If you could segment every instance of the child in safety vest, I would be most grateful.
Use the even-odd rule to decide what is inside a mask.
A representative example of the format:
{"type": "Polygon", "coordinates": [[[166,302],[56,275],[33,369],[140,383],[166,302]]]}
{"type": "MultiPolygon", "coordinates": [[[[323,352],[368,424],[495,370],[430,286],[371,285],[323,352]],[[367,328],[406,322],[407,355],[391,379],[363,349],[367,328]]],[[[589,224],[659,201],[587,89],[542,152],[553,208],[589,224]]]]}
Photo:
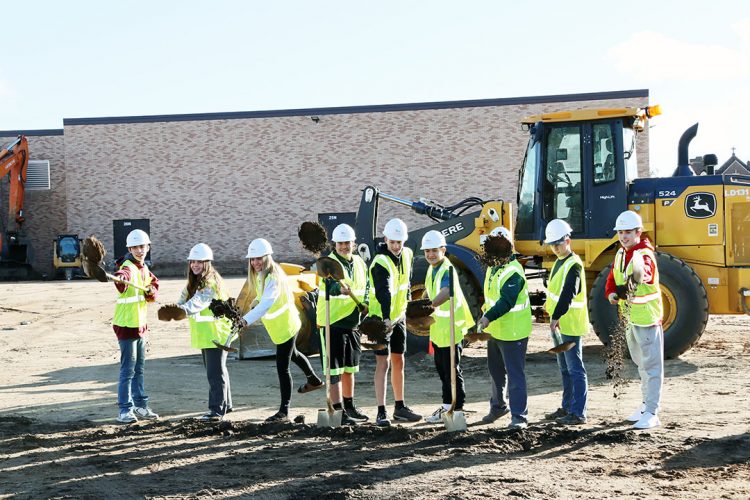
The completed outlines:
{"type": "Polygon", "coordinates": [[[361,354],[361,335],[356,329],[360,322],[360,312],[351,296],[356,297],[361,303],[366,302],[367,280],[367,266],[361,257],[352,253],[356,238],[354,229],[346,224],[339,224],[332,232],[333,249],[328,256],[340,264],[345,276],[341,284],[333,280],[320,280],[316,312],[321,341],[321,360],[325,375],[325,293],[328,286],[330,297],[330,314],[331,358],[330,362],[331,378],[330,394],[334,409],[342,411],[342,424],[351,425],[370,420],[354,404],[355,375],[359,370],[359,362],[361,354]]]}
{"type": "Polygon", "coordinates": [[[126,243],[128,253],[117,262],[114,276],[135,286],[116,281],[114,283],[118,293],[113,320],[113,329],[118,339],[120,354],[120,370],[118,386],[118,398],[119,414],[116,421],[126,424],[135,422],[139,419],[157,419],[158,415],[151,410],[148,405],[149,399],[145,390],[144,371],[146,347],[145,336],[148,330],[147,321],[147,302],[153,302],[156,298],[159,286],[158,280],[144,262],[151,244],[148,234],[141,230],[136,229],[127,234],[126,243]]]}
{"type": "Polygon", "coordinates": [[[408,230],[406,224],[399,219],[395,218],[388,221],[383,230],[384,242],[380,244],[369,268],[369,283],[371,291],[369,295],[369,315],[381,317],[391,332],[386,349],[375,350],[376,362],[374,381],[377,406],[376,425],[383,427],[391,426],[391,421],[385,407],[387,372],[392,369],[391,382],[395,404],[393,415],[395,420],[414,422],[421,420],[421,416],[405,405],[404,396],[404,370],[407,335],[405,324],[405,312],[410,293],[413,253],[405,244],[408,239],[408,230]]]}
{"type": "Polygon", "coordinates": [[[315,373],[307,357],[296,349],[296,339],[302,324],[294,300],[294,296],[286,280],[286,272],[272,259],[273,249],[267,240],[260,238],[252,241],[248,248],[249,267],[247,284],[255,293],[257,305],[244,315],[243,319],[248,326],[260,319],[276,347],[276,367],[280,384],[281,400],[279,411],[265,420],[269,422],[287,421],[293,381],[290,369],[290,362],[294,362],[303,372],[307,378],[307,382],[300,388],[299,393],[324,387],[324,383],[315,373]]]}
{"type": "Polygon", "coordinates": [[[177,305],[188,314],[191,337],[191,346],[201,350],[203,362],[206,372],[209,385],[208,412],[199,419],[203,421],[221,421],[228,412],[232,411],[232,402],[229,376],[226,364],[228,352],[217,347],[213,340],[223,345],[231,334],[231,321],[223,317],[215,317],[209,308],[213,299],[225,300],[229,297],[225,291],[222,278],[212,265],[213,253],[210,247],[202,242],[192,248],[188,256],[188,270],[187,285],[182,291],[177,305]]]}
{"type": "Polygon", "coordinates": [[[605,293],[610,304],[620,304],[620,314],[628,315],[628,326],[626,332],[626,339],[631,358],[638,367],[641,380],[642,404],[626,419],[634,423],[635,429],[649,429],[660,425],[659,411],[664,374],[664,342],[662,326],[663,309],[656,258],[653,248],[648,239],[642,236],[643,223],[640,215],[632,211],[625,211],[618,216],[614,229],[622,246],[616,254],[605,288],[605,293]]]}
{"type": "Polygon", "coordinates": [[[454,290],[455,367],[456,371],[456,403],[455,410],[463,410],[465,399],[464,379],[460,365],[462,349],[462,341],[467,330],[475,324],[467,302],[462,292],[455,269],[446,257],[446,240],[442,233],[432,229],[423,236],[421,247],[430,266],[425,277],[425,287],[427,296],[436,310],[431,314],[436,321],[430,327],[430,339],[434,353],[435,366],[442,384],[442,405],[431,415],[424,419],[430,423],[442,423],[442,415],[451,408],[452,400],[451,376],[452,370],[451,362],[449,281],[451,272],[453,274],[454,290]]]}
{"type": "MultiPolygon", "coordinates": [[[[482,423],[491,423],[509,412],[511,413],[511,428],[527,428],[528,402],[527,385],[525,373],[525,362],[528,340],[531,330],[531,311],[527,283],[524,270],[511,251],[501,262],[487,269],[484,284],[485,302],[483,306],[484,314],[478,322],[480,328],[491,335],[487,345],[487,361],[492,383],[489,414],[482,418],[482,423]],[[505,400],[506,385],[510,406],[510,410],[505,400]]],[[[512,245],[512,235],[507,228],[499,227],[492,230],[489,236],[503,238],[512,245]]]]}
{"type": "Polygon", "coordinates": [[[582,338],[588,332],[589,322],[586,295],[586,284],[582,261],[571,249],[571,237],[572,229],[566,221],[557,218],[548,224],[545,231],[545,241],[557,258],[551,271],[547,286],[547,297],[545,308],[550,317],[550,332],[555,346],[572,341],[576,346],[556,355],[562,378],[563,391],[561,407],[553,412],[545,414],[545,420],[554,420],[565,425],[578,425],[586,423],[587,387],[587,376],[582,357],[582,338]]]}

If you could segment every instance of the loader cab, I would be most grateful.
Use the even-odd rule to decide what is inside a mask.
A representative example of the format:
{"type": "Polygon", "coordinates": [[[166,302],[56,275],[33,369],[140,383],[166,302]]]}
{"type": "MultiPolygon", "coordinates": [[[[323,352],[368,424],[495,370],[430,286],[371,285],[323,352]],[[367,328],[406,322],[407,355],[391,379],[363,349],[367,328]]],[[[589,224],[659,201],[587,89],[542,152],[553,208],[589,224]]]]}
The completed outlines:
{"type": "Polygon", "coordinates": [[[627,186],[636,176],[635,132],[625,117],[615,119],[539,122],[526,124],[530,135],[523,167],[520,173],[517,204],[516,240],[543,241],[546,224],[556,218],[564,219],[572,226],[574,239],[610,239],[613,235],[612,222],[627,206],[627,186]]]}

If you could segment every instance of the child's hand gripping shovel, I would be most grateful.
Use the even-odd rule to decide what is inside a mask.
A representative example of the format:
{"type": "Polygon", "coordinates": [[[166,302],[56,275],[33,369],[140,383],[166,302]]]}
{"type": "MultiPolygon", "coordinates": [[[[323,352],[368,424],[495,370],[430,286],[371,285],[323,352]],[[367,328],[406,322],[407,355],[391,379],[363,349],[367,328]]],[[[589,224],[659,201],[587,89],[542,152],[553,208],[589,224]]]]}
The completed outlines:
{"type": "Polygon", "coordinates": [[[452,400],[451,405],[448,411],[442,414],[442,418],[447,431],[451,432],[462,431],[467,431],[467,425],[465,416],[463,411],[455,411],[457,396],[457,383],[455,337],[455,304],[454,283],[453,268],[452,266],[447,270],[450,274],[449,279],[450,313],[450,338],[451,388],[451,396],[452,400]]]}
{"type": "MultiPolygon", "coordinates": [[[[336,281],[342,286],[345,276],[343,268],[339,262],[330,257],[324,256],[316,260],[316,272],[320,278],[329,279],[336,281]]],[[[355,303],[358,310],[363,314],[367,314],[367,306],[361,303],[352,292],[349,296],[355,303]]]]}
{"type": "Polygon", "coordinates": [[[318,413],[317,422],[317,427],[340,427],[342,419],[342,410],[335,410],[332,404],[330,394],[330,300],[330,288],[331,280],[326,278],[325,309],[325,376],[326,409],[319,409],[318,413]]]}

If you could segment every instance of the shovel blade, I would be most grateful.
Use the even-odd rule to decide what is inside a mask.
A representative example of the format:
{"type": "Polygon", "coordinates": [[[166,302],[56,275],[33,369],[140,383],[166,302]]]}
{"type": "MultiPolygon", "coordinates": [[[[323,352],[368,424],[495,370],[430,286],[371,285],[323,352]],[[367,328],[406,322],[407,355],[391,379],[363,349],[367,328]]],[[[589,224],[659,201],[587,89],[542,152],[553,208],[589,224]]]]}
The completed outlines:
{"type": "Polygon", "coordinates": [[[448,411],[442,415],[442,418],[447,431],[450,432],[462,432],[467,431],[467,424],[464,412],[462,411],[448,411]]]}
{"type": "Polygon", "coordinates": [[[218,348],[225,351],[230,352],[238,352],[238,348],[231,347],[231,345],[226,345],[219,342],[215,340],[212,340],[213,344],[218,348]]]}
{"type": "Polygon", "coordinates": [[[547,352],[554,354],[562,353],[571,350],[576,344],[577,343],[571,341],[569,342],[564,342],[554,347],[550,348],[547,352]]]}
{"type": "Polygon", "coordinates": [[[330,411],[326,409],[319,409],[318,413],[317,422],[317,427],[328,427],[332,428],[341,426],[342,416],[342,410],[336,410],[330,411]]]}

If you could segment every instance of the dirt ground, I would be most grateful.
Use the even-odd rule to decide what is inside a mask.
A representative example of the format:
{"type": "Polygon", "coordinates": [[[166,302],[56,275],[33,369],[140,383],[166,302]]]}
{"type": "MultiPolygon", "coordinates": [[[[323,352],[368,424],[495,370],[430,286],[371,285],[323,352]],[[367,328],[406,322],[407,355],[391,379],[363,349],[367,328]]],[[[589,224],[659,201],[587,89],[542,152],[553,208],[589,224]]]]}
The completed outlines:
{"type": "MultiPolygon", "coordinates": [[[[145,377],[152,408],[162,416],[161,421],[124,426],[115,424],[118,347],[110,325],[114,305],[114,286],[91,281],[0,283],[0,498],[9,498],[339,498],[486,498],[490,497],[555,498],[748,498],[750,494],[750,321],[745,317],[713,317],[700,343],[679,359],[667,361],[661,429],[634,432],[622,419],[640,402],[636,370],[629,361],[623,372],[627,380],[615,398],[612,381],[605,378],[604,350],[592,333],[583,353],[589,377],[589,422],[581,427],[563,428],[541,421],[543,413],[557,408],[560,397],[560,379],[555,359],[544,352],[549,342],[545,327],[535,324],[528,356],[530,427],[523,431],[507,430],[508,416],[490,426],[479,423],[488,408],[489,381],[483,345],[465,350],[469,432],[447,433],[441,425],[409,424],[382,429],[368,423],[354,428],[325,429],[315,427],[317,409],[324,407],[324,391],[292,396],[292,416],[303,415],[307,424],[263,424],[263,419],[277,410],[278,386],[273,360],[232,360],[229,367],[236,410],[222,423],[204,425],[191,419],[207,410],[207,384],[199,353],[190,348],[187,323],[159,323],[153,306],[145,377]]],[[[406,360],[406,401],[414,410],[430,414],[439,404],[440,385],[430,357],[417,353],[406,360]]],[[[372,352],[366,352],[357,380],[356,401],[373,418],[375,414],[372,352]]],[[[167,279],[162,286],[160,303],[174,302],[184,281],[167,279]]],[[[239,292],[241,279],[229,279],[230,291],[239,292]]],[[[301,372],[295,371],[296,382],[302,382],[301,372]]]]}

